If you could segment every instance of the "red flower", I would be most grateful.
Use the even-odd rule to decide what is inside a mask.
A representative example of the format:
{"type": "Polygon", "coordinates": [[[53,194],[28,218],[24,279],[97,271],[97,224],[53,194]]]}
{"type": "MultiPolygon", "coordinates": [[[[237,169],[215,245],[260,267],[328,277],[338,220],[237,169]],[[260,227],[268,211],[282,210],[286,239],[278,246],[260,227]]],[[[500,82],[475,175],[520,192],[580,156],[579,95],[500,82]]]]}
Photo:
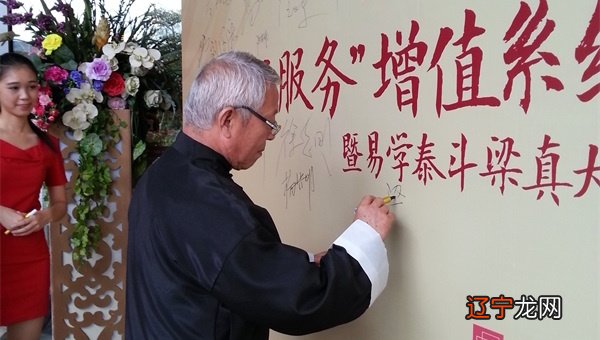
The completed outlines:
{"type": "Polygon", "coordinates": [[[112,97],[119,96],[124,92],[125,88],[125,82],[123,77],[117,72],[113,72],[104,84],[103,88],[103,92],[112,97]]]}

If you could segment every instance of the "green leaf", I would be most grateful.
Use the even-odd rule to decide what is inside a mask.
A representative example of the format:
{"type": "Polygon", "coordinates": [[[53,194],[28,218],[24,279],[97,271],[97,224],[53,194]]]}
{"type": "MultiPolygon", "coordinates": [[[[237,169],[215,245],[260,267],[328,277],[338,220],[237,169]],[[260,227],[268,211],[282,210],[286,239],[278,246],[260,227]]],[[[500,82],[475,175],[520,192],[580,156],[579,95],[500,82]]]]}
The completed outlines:
{"type": "Polygon", "coordinates": [[[70,60],[66,62],[59,65],[63,68],[70,71],[76,70],[78,66],[76,62],[74,60],[70,60]]]}
{"type": "Polygon", "coordinates": [[[77,238],[75,238],[75,237],[71,239],[71,244],[72,248],[77,248],[81,245],[81,241],[77,238]]]}
{"type": "Polygon", "coordinates": [[[100,137],[95,133],[89,133],[80,141],[79,146],[80,152],[86,154],[93,156],[99,155],[102,151],[102,141],[100,137]]]}
{"type": "Polygon", "coordinates": [[[93,169],[86,169],[86,170],[81,172],[80,175],[82,181],[88,181],[93,178],[94,174],[94,173],[93,169]]]}
{"type": "MultiPolygon", "coordinates": [[[[73,62],[74,58],[74,55],[72,51],[64,44],[57,49],[52,52],[52,56],[55,62],[60,65],[68,63],[69,61],[73,62]]],[[[76,67],[72,69],[68,69],[71,70],[76,69],[76,67]]]]}
{"type": "Polygon", "coordinates": [[[136,143],[133,151],[133,155],[132,157],[134,161],[142,155],[146,149],[146,145],[144,141],[141,140],[136,143]]]}

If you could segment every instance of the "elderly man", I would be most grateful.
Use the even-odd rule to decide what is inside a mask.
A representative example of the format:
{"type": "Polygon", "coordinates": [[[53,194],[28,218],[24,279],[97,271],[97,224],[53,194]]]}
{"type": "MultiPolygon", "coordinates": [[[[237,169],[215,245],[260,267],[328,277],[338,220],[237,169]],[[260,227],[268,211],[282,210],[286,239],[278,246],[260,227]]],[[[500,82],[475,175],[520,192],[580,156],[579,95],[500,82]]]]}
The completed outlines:
{"type": "Polygon", "coordinates": [[[184,109],[184,127],[174,143],[147,171],[136,186],[129,213],[129,239],[127,268],[126,339],[244,339],[259,340],[268,339],[269,329],[295,335],[315,332],[351,321],[359,316],[370,306],[386,285],[388,273],[387,255],[383,241],[389,232],[394,218],[382,199],[366,195],[357,206],[355,220],[328,250],[314,259],[301,249],[282,243],[274,223],[266,209],[256,205],[233,180],[230,171],[250,168],[263,153],[267,141],[273,140],[280,128],[275,119],[278,109],[278,75],[272,68],[250,54],[239,52],[227,52],[213,59],[202,68],[192,84],[184,109]]]}

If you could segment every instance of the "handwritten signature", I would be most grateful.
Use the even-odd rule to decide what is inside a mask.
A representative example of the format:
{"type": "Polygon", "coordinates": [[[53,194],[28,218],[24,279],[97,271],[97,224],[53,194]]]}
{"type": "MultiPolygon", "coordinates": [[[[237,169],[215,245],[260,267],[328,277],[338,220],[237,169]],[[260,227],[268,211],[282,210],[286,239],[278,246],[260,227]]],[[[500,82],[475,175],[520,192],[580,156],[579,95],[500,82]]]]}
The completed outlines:
{"type": "Polygon", "coordinates": [[[308,170],[304,172],[300,171],[295,173],[295,175],[292,174],[292,170],[287,170],[284,179],[282,183],[284,186],[284,195],[286,203],[286,209],[288,206],[288,202],[294,198],[302,192],[308,191],[308,199],[309,211],[311,208],[311,200],[312,194],[315,190],[315,182],[314,169],[311,165],[308,170]]]}
{"type": "Polygon", "coordinates": [[[394,196],[397,198],[389,205],[393,206],[396,205],[403,204],[403,199],[407,197],[402,193],[402,185],[398,184],[392,186],[388,183],[386,183],[388,191],[388,195],[390,196],[394,196]]]}

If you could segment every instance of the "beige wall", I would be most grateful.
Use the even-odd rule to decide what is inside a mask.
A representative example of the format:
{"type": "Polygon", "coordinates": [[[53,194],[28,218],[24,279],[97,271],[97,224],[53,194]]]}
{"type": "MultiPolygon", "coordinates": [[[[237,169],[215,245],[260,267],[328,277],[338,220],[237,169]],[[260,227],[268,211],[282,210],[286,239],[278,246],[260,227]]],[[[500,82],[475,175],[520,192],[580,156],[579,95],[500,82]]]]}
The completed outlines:
{"type": "MultiPolygon", "coordinates": [[[[599,94],[587,102],[577,97],[599,82],[598,73],[581,80],[597,51],[576,60],[575,50],[583,39],[597,1],[547,0],[548,11],[537,24],[524,14],[525,22],[538,27],[527,40],[523,26],[511,37],[508,31],[522,4],[518,0],[392,0],[388,1],[340,0],[299,1],[183,0],[183,68],[186,89],[201,62],[229,49],[247,50],[270,62],[284,77],[281,112],[276,116],[283,129],[254,167],[235,176],[257,203],[269,208],[285,241],[311,251],[323,250],[351,222],[353,209],[363,194],[398,195],[400,204],[392,206],[398,217],[398,228],[386,242],[391,263],[389,286],[366,314],[348,325],[300,339],[379,339],[383,340],[472,339],[476,323],[511,339],[599,339],[600,301],[600,187],[593,180],[584,195],[577,197],[586,180],[581,172],[600,143],[599,94]],[[504,320],[494,320],[497,310],[486,306],[492,320],[466,319],[468,295],[496,297],[502,294],[519,300],[523,294],[538,299],[540,295],[562,296],[562,320],[514,320],[518,307],[508,310],[504,320]],[[520,36],[530,46],[545,25],[554,25],[549,35],[521,61],[538,61],[530,66],[530,90],[525,72],[514,78],[509,97],[504,93],[510,71],[520,63],[504,53],[519,49],[520,36]],[[472,63],[470,52],[483,52],[478,85],[465,78],[465,90],[457,90],[457,66],[472,63]],[[409,42],[412,21],[420,27],[413,40],[427,46],[420,60],[411,49],[413,71],[403,72],[405,59],[397,59],[409,42]],[[458,108],[442,107],[437,115],[436,100],[448,105],[459,100],[459,94],[465,100],[474,96],[496,98],[497,105],[475,105],[458,108]],[[463,34],[466,13],[475,13],[475,25],[481,29],[465,48],[466,57],[457,41],[463,34]],[[397,89],[407,91],[417,78],[419,93],[414,114],[411,105],[398,105],[397,89]],[[454,33],[436,62],[433,58],[441,28],[454,33]],[[338,42],[323,55],[339,72],[318,61],[325,40],[338,42]],[[475,164],[461,176],[449,174],[461,164],[461,144],[465,163],[475,164]],[[383,37],[388,37],[389,61],[377,69],[382,57],[383,37]],[[402,181],[395,166],[404,152],[406,164],[402,181]],[[370,153],[383,161],[379,174],[368,157],[370,153]],[[340,85],[338,93],[325,91],[327,79],[340,85]],[[548,90],[546,84],[558,79],[563,90],[548,90]],[[525,93],[532,95],[527,111],[520,105],[525,93]],[[375,95],[383,80],[390,82],[379,97],[375,95]],[[378,134],[377,149],[370,148],[373,131],[378,134]],[[301,90],[312,105],[311,109],[298,95],[301,90]],[[303,78],[289,78],[293,71],[304,72],[303,78]],[[342,80],[340,73],[355,81],[354,85],[342,80]],[[352,139],[360,155],[352,153],[352,139]],[[552,144],[544,144],[544,137],[549,136],[552,144]],[[336,94],[339,102],[331,112],[336,94]],[[479,93],[467,89],[474,85],[479,93]]],[[[539,0],[522,2],[534,13],[542,13],[539,0]]],[[[409,99],[417,87],[414,83],[402,98],[409,99]]],[[[297,339],[274,333],[273,339],[297,339]]],[[[597,168],[600,159],[590,159],[597,168]]]]}

